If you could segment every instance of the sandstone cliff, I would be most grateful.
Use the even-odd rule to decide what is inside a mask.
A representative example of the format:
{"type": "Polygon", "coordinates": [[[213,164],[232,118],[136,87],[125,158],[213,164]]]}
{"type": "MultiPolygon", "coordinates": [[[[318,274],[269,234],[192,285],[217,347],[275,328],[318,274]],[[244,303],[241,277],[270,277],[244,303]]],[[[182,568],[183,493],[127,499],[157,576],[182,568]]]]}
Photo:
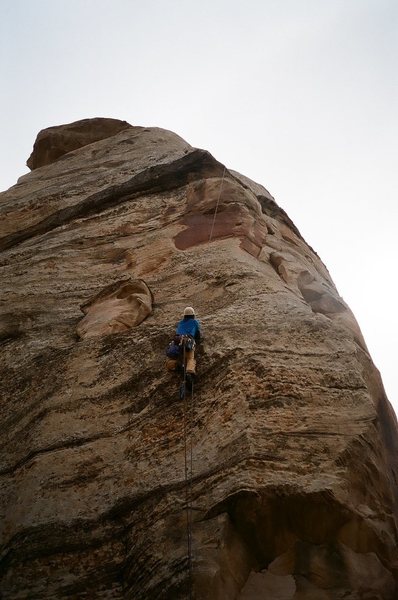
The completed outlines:
{"type": "Polygon", "coordinates": [[[218,163],[208,152],[194,148],[172,132],[98,119],[42,131],[28,164],[34,169],[0,197],[1,341],[1,589],[4,600],[65,598],[241,600],[393,600],[398,598],[397,516],[398,425],[352,312],[337,292],[328,271],[266,189],[218,163]],[[206,338],[199,351],[199,373],[192,406],[179,399],[179,378],[164,371],[164,349],[185,305],[195,306],[206,338]],[[186,449],[193,478],[188,489],[184,481],[186,449]],[[187,551],[187,521],[192,533],[192,561],[187,551]]]}

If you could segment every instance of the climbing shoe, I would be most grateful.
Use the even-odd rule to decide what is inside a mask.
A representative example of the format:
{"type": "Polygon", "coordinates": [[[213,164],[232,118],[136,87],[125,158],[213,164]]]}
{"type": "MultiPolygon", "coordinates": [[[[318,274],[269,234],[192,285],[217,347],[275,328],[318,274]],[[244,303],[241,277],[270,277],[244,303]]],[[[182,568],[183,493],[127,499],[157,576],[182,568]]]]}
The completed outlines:
{"type": "Polygon", "coordinates": [[[186,386],[188,390],[192,390],[193,385],[195,376],[193,373],[186,373],[185,379],[186,383],[186,386]]]}

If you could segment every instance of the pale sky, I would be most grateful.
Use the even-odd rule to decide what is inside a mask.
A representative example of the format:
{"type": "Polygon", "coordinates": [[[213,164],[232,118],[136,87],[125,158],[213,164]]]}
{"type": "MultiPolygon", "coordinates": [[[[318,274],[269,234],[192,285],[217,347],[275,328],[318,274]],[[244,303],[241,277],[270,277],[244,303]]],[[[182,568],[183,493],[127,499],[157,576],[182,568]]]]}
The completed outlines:
{"type": "Polygon", "coordinates": [[[209,150],[219,161],[264,185],[286,211],[327,266],[338,289],[356,315],[376,366],[380,369],[389,398],[398,413],[398,387],[395,356],[398,334],[396,266],[398,255],[398,168],[398,0],[0,0],[0,190],[8,189],[27,169],[25,164],[39,129],[97,115],[124,119],[135,125],[164,127],[177,133],[192,145],[209,150]]]}

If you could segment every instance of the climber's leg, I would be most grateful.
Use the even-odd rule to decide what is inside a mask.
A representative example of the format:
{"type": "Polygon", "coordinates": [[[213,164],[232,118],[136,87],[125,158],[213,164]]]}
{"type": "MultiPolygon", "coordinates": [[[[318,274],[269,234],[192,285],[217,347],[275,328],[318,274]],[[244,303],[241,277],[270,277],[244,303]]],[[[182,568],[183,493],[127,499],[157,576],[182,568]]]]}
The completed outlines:
{"type": "Polygon", "coordinates": [[[193,376],[196,372],[196,361],[194,357],[194,350],[187,350],[186,349],[185,354],[186,374],[193,374],[193,376]]]}

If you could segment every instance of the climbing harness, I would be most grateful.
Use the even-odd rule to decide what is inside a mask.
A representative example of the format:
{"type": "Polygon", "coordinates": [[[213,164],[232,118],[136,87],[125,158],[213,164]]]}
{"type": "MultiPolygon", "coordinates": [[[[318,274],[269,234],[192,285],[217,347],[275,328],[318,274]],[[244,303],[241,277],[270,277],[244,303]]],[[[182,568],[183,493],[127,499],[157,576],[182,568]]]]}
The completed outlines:
{"type": "Polygon", "coordinates": [[[221,196],[224,180],[226,169],[225,165],[224,167],[223,174],[221,182],[218,196],[215,211],[214,213],[212,225],[209,237],[209,242],[211,241],[213,233],[216,217],[221,196]]]}
{"type": "Polygon", "coordinates": [[[184,457],[185,479],[185,498],[186,520],[187,542],[188,572],[189,572],[188,585],[188,599],[192,600],[193,567],[192,562],[192,489],[193,467],[193,412],[194,408],[193,401],[193,379],[190,383],[190,394],[187,394],[186,359],[186,346],[184,340],[183,345],[183,381],[180,387],[180,397],[184,401],[184,457]],[[189,395],[189,407],[188,404],[187,395],[189,395]]]}

